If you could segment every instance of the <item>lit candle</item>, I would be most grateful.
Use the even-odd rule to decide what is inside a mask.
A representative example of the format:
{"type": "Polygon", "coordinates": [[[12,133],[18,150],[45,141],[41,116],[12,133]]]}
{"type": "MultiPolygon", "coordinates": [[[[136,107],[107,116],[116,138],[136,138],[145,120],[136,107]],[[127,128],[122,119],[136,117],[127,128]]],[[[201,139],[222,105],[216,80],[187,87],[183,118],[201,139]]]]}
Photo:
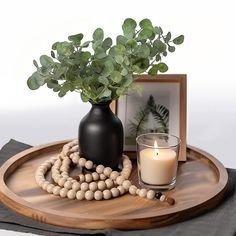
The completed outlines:
{"type": "Polygon", "coordinates": [[[154,149],[152,148],[147,148],[140,151],[140,173],[142,181],[148,184],[155,185],[163,185],[171,183],[173,179],[176,175],[177,167],[177,163],[176,152],[170,149],[166,148],[162,149],[158,148],[156,140],[154,143],[154,149]]]}

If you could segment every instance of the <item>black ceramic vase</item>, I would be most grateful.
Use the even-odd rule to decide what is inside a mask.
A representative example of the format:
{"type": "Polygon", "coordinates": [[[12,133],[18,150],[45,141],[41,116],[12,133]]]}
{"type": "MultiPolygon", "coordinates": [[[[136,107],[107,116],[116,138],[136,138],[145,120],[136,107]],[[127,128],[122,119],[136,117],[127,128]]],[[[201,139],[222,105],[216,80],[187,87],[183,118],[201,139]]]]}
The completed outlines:
{"type": "Polygon", "coordinates": [[[79,139],[80,155],[92,161],[96,164],[101,164],[113,168],[117,166],[121,159],[123,150],[123,127],[121,122],[119,118],[111,111],[110,106],[110,101],[105,103],[91,103],[92,107],[88,114],[81,120],[79,127],[79,139]]]}

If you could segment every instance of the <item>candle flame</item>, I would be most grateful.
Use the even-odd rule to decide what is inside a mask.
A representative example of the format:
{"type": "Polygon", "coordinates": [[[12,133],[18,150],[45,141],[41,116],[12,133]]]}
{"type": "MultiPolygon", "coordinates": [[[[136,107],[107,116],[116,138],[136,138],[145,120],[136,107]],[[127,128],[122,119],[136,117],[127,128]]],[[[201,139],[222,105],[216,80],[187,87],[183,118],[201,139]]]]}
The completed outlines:
{"type": "Polygon", "coordinates": [[[157,141],[155,139],[154,146],[154,151],[157,156],[159,152],[158,147],[157,141]]]}

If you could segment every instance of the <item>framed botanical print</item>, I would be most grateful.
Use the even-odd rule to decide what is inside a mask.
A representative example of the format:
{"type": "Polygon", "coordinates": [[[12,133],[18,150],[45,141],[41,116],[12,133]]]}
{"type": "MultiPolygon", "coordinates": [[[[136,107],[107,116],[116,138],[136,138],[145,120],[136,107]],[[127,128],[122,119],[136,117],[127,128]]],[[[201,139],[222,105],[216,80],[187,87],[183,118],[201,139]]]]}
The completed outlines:
{"type": "Polygon", "coordinates": [[[168,133],[180,137],[181,141],[179,160],[184,162],[186,159],[186,82],[186,74],[166,74],[153,77],[154,76],[143,75],[139,75],[135,81],[136,87],[141,88],[142,92],[137,92],[137,90],[132,91],[126,96],[119,98],[113,105],[113,110],[123,123],[124,131],[124,151],[129,152],[134,152],[136,149],[136,137],[141,134],[154,132],[161,133],[168,133]]]}

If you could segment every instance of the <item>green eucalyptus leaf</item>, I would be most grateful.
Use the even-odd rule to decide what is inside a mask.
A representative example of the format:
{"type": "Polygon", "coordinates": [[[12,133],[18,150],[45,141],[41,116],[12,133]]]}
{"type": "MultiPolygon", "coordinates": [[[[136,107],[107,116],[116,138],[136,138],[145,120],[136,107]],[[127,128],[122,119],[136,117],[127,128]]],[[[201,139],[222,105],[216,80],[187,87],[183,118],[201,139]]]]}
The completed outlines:
{"type": "Polygon", "coordinates": [[[56,50],[57,48],[57,44],[60,42],[55,42],[52,46],[52,50],[56,50]]]}
{"type": "Polygon", "coordinates": [[[155,58],[156,62],[157,62],[161,60],[161,56],[159,54],[155,56],[157,57],[155,58]]]}
{"type": "Polygon", "coordinates": [[[109,85],[109,83],[108,79],[104,76],[99,76],[98,79],[99,82],[104,85],[107,86],[109,85]]]}
{"type": "Polygon", "coordinates": [[[122,64],[124,60],[123,56],[119,55],[117,55],[116,57],[115,55],[115,60],[118,64],[122,64]]]}
{"type": "Polygon", "coordinates": [[[123,76],[126,76],[128,74],[128,70],[125,68],[123,68],[121,72],[122,77],[123,76]]]}
{"type": "Polygon", "coordinates": [[[165,50],[163,53],[163,56],[167,57],[165,56],[167,56],[167,52],[165,50]]]}
{"type": "Polygon", "coordinates": [[[112,61],[109,60],[104,63],[106,71],[108,74],[109,76],[113,70],[114,72],[114,66],[112,62],[112,61]]]}
{"type": "Polygon", "coordinates": [[[173,43],[177,45],[179,45],[183,43],[184,41],[184,35],[181,35],[179,36],[174,39],[173,38],[173,43]]]}
{"type": "Polygon", "coordinates": [[[93,36],[94,41],[102,41],[104,37],[104,34],[103,29],[99,28],[98,28],[94,31],[93,36]]]}
{"type": "Polygon", "coordinates": [[[38,69],[39,68],[38,64],[36,60],[33,60],[33,62],[34,66],[38,69]]]}
{"type": "Polygon", "coordinates": [[[158,66],[158,70],[162,73],[166,72],[168,69],[168,67],[165,63],[161,62],[157,64],[158,66]]]}
{"type": "Polygon", "coordinates": [[[145,29],[147,28],[143,29],[142,29],[139,34],[140,39],[147,39],[151,37],[153,33],[153,31],[149,29],[145,29]]]}
{"type": "Polygon", "coordinates": [[[112,39],[108,37],[109,38],[107,38],[103,41],[102,46],[104,49],[104,50],[108,50],[112,45],[112,39]]]}
{"type": "Polygon", "coordinates": [[[91,42],[92,41],[88,41],[84,42],[81,46],[83,48],[87,48],[91,42]]]}
{"type": "Polygon", "coordinates": [[[126,18],[128,19],[125,19],[124,24],[123,22],[122,29],[125,37],[127,37],[129,39],[133,38],[133,37],[135,33],[135,29],[137,25],[136,21],[130,18],[126,18]]]}
{"type": "Polygon", "coordinates": [[[127,87],[129,87],[133,82],[133,77],[130,73],[128,76],[127,74],[123,80],[124,82],[123,81],[122,86],[127,87]]]}
{"type": "Polygon", "coordinates": [[[86,52],[81,52],[81,60],[86,61],[88,61],[91,57],[91,53],[88,51],[84,51],[86,52]]]}
{"type": "Polygon", "coordinates": [[[89,98],[85,92],[86,91],[82,91],[81,94],[81,100],[84,102],[88,102],[90,98],[89,98]]]}
{"type": "Polygon", "coordinates": [[[127,41],[126,44],[127,45],[133,48],[137,46],[137,41],[135,39],[131,39],[127,41]]]}
{"type": "Polygon", "coordinates": [[[155,26],[154,29],[154,33],[156,34],[160,34],[160,27],[155,26]]]}
{"type": "Polygon", "coordinates": [[[53,52],[55,51],[51,51],[51,57],[55,59],[56,57],[55,53],[53,52]]]}
{"type": "Polygon", "coordinates": [[[158,39],[153,42],[153,46],[156,48],[159,53],[161,53],[165,51],[166,51],[166,44],[161,41],[161,40],[158,39]]]}
{"type": "Polygon", "coordinates": [[[118,35],[116,38],[116,44],[118,44],[125,45],[127,41],[127,38],[122,35],[118,35]]]}
{"type": "Polygon", "coordinates": [[[165,38],[165,42],[168,43],[170,41],[171,37],[171,32],[168,32],[165,38]]]}
{"type": "Polygon", "coordinates": [[[41,57],[40,55],[40,62],[42,66],[47,68],[53,66],[54,64],[54,62],[52,58],[46,55],[42,55],[41,57]]]}
{"type": "Polygon", "coordinates": [[[175,51],[175,47],[173,46],[169,46],[168,49],[169,52],[174,52],[175,51]]]}
{"type": "Polygon", "coordinates": [[[148,74],[153,76],[157,75],[158,71],[158,65],[156,64],[154,65],[149,69],[148,74]]]}
{"type": "Polygon", "coordinates": [[[83,34],[81,33],[78,34],[69,36],[68,39],[69,40],[73,42],[77,45],[80,45],[81,41],[83,38],[83,34]]]}
{"type": "Polygon", "coordinates": [[[120,72],[118,71],[113,71],[110,76],[112,81],[116,83],[118,83],[122,80],[122,76],[120,72]]]}
{"type": "Polygon", "coordinates": [[[144,29],[148,29],[152,30],[153,29],[152,22],[148,19],[143,19],[142,22],[141,20],[139,24],[140,28],[144,29]]]}
{"type": "Polygon", "coordinates": [[[69,56],[74,52],[74,48],[72,44],[68,42],[59,42],[61,43],[57,43],[56,49],[58,54],[61,55],[65,56],[69,56]]]}
{"type": "Polygon", "coordinates": [[[140,45],[138,53],[138,57],[142,58],[146,58],[150,55],[150,51],[149,47],[145,44],[141,44],[143,45],[140,45]]]}
{"type": "Polygon", "coordinates": [[[111,96],[111,90],[110,90],[107,88],[103,89],[103,90],[99,95],[98,97],[101,98],[106,98],[111,96]]]}
{"type": "Polygon", "coordinates": [[[28,78],[27,83],[28,87],[32,90],[35,90],[39,88],[40,86],[44,85],[45,81],[48,78],[42,75],[37,72],[35,72],[28,78]]]}
{"type": "Polygon", "coordinates": [[[95,52],[94,56],[98,59],[101,59],[106,57],[107,55],[102,47],[98,47],[95,52]]]}

